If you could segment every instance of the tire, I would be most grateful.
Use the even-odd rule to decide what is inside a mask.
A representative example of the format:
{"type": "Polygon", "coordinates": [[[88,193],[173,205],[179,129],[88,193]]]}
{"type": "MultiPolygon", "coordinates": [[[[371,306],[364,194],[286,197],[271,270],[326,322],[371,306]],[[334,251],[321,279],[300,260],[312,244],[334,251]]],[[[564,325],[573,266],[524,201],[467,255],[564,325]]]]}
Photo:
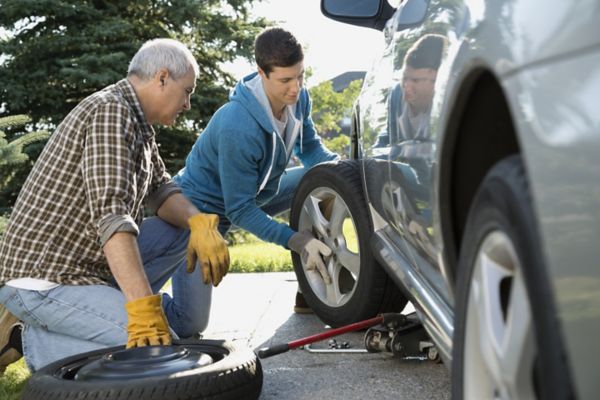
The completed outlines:
{"type": "Polygon", "coordinates": [[[454,337],[452,369],[452,394],[454,399],[512,398],[517,399],[571,399],[570,381],[550,284],[542,253],[523,163],[519,156],[511,156],[495,165],[485,178],[476,195],[468,216],[460,254],[456,297],[456,319],[454,337]]]}
{"type": "Polygon", "coordinates": [[[137,399],[168,400],[209,399],[213,400],[258,399],[262,386],[262,369],[259,361],[251,350],[238,347],[230,342],[215,340],[186,340],[176,342],[171,346],[151,346],[126,350],[122,346],[99,350],[73,356],[54,362],[34,373],[28,382],[23,394],[23,399],[40,400],[87,399],[137,399]],[[211,359],[203,366],[188,366],[182,368],[177,365],[187,362],[181,356],[185,351],[188,356],[204,359],[208,355],[211,359]],[[102,362],[108,362],[110,367],[85,377],[79,377],[85,372],[84,368],[94,367],[102,362]],[[174,371],[168,368],[180,369],[174,371]],[[155,373],[162,368],[162,372],[155,373]]]}
{"type": "Polygon", "coordinates": [[[324,163],[310,169],[300,182],[293,200],[290,215],[290,226],[297,231],[309,230],[332,249],[333,255],[325,260],[330,275],[333,281],[332,285],[325,285],[317,271],[306,271],[299,255],[292,253],[292,259],[301,290],[307,303],[321,320],[333,327],[345,325],[369,318],[383,312],[401,311],[408,302],[385,272],[376,261],[371,251],[369,243],[373,230],[366,202],[364,197],[358,161],[345,161],[324,163]]]}

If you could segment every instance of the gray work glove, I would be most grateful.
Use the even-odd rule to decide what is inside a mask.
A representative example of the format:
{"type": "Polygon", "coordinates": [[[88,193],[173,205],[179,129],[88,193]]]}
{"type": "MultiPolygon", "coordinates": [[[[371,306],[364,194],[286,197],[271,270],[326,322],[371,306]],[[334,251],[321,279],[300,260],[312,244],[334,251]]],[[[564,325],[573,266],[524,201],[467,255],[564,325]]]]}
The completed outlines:
{"type": "Polygon", "coordinates": [[[298,232],[292,235],[288,242],[288,247],[293,251],[299,254],[307,270],[313,270],[317,269],[326,284],[330,284],[331,280],[323,260],[323,256],[330,256],[332,253],[331,249],[325,244],[317,239],[308,231],[304,231],[302,232],[298,232]]]}

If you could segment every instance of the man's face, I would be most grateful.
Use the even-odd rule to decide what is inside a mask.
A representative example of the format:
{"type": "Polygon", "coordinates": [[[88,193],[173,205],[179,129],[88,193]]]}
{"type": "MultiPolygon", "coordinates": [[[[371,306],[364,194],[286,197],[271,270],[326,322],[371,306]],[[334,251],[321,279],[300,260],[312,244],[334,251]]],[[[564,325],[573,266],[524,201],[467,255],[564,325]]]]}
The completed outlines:
{"type": "Polygon", "coordinates": [[[302,61],[290,67],[274,67],[267,77],[265,73],[259,67],[259,74],[261,75],[264,89],[275,113],[281,110],[287,105],[293,105],[298,101],[300,92],[303,85],[304,73],[304,66],[302,61]]]}
{"type": "Polygon", "coordinates": [[[160,87],[161,91],[157,101],[155,122],[164,125],[172,125],[181,113],[190,109],[190,98],[196,87],[195,83],[196,79],[194,71],[190,68],[184,76],[175,80],[170,73],[158,79],[162,79],[160,87]]]}
{"type": "Polygon", "coordinates": [[[413,112],[420,113],[428,111],[431,107],[434,91],[434,87],[437,74],[437,70],[426,68],[422,68],[416,69],[409,66],[405,66],[402,80],[403,96],[407,103],[411,105],[413,112]]]}

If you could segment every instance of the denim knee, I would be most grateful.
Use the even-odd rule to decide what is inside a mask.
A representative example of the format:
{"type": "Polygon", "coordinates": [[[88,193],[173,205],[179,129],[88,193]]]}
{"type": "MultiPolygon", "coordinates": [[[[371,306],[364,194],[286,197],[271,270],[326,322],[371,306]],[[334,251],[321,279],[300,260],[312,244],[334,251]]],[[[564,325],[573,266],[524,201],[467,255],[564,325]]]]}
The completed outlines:
{"type": "Polygon", "coordinates": [[[210,303],[206,304],[196,304],[194,308],[184,307],[179,307],[171,296],[167,293],[163,293],[163,306],[170,326],[180,338],[185,338],[190,337],[199,332],[203,332],[207,328],[210,314],[210,303]]]}
{"type": "Polygon", "coordinates": [[[174,331],[182,338],[190,337],[198,333],[203,332],[207,328],[209,320],[208,311],[205,315],[198,316],[194,319],[187,319],[185,324],[184,324],[174,331]]]}
{"type": "Polygon", "coordinates": [[[189,240],[190,233],[189,229],[177,228],[177,239],[174,244],[173,247],[173,251],[176,253],[184,253],[187,251],[187,247],[189,240]]]}

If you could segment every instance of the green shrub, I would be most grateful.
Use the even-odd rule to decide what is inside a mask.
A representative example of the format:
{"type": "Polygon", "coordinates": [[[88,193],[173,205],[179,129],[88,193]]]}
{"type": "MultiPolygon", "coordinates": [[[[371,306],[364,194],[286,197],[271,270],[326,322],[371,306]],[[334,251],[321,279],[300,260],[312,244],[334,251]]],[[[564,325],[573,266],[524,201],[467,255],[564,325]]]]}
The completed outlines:
{"type": "MultiPolygon", "coordinates": [[[[262,242],[259,238],[254,235],[246,230],[234,227],[234,228],[229,230],[224,237],[231,247],[239,244],[245,244],[249,243],[262,242]]],[[[287,224],[289,220],[289,210],[281,213],[275,216],[274,219],[278,222],[287,224]]]]}
{"type": "Polygon", "coordinates": [[[230,246],[234,246],[240,244],[259,241],[259,239],[255,236],[248,232],[244,230],[240,229],[233,229],[226,233],[225,238],[230,246]]]}
{"type": "Polygon", "coordinates": [[[17,400],[21,398],[21,392],[30,375],[23,358],[20,359],[20,360],[8,366],[4,374],[0,378],[0,399],[7,400],[17,400]]]}

